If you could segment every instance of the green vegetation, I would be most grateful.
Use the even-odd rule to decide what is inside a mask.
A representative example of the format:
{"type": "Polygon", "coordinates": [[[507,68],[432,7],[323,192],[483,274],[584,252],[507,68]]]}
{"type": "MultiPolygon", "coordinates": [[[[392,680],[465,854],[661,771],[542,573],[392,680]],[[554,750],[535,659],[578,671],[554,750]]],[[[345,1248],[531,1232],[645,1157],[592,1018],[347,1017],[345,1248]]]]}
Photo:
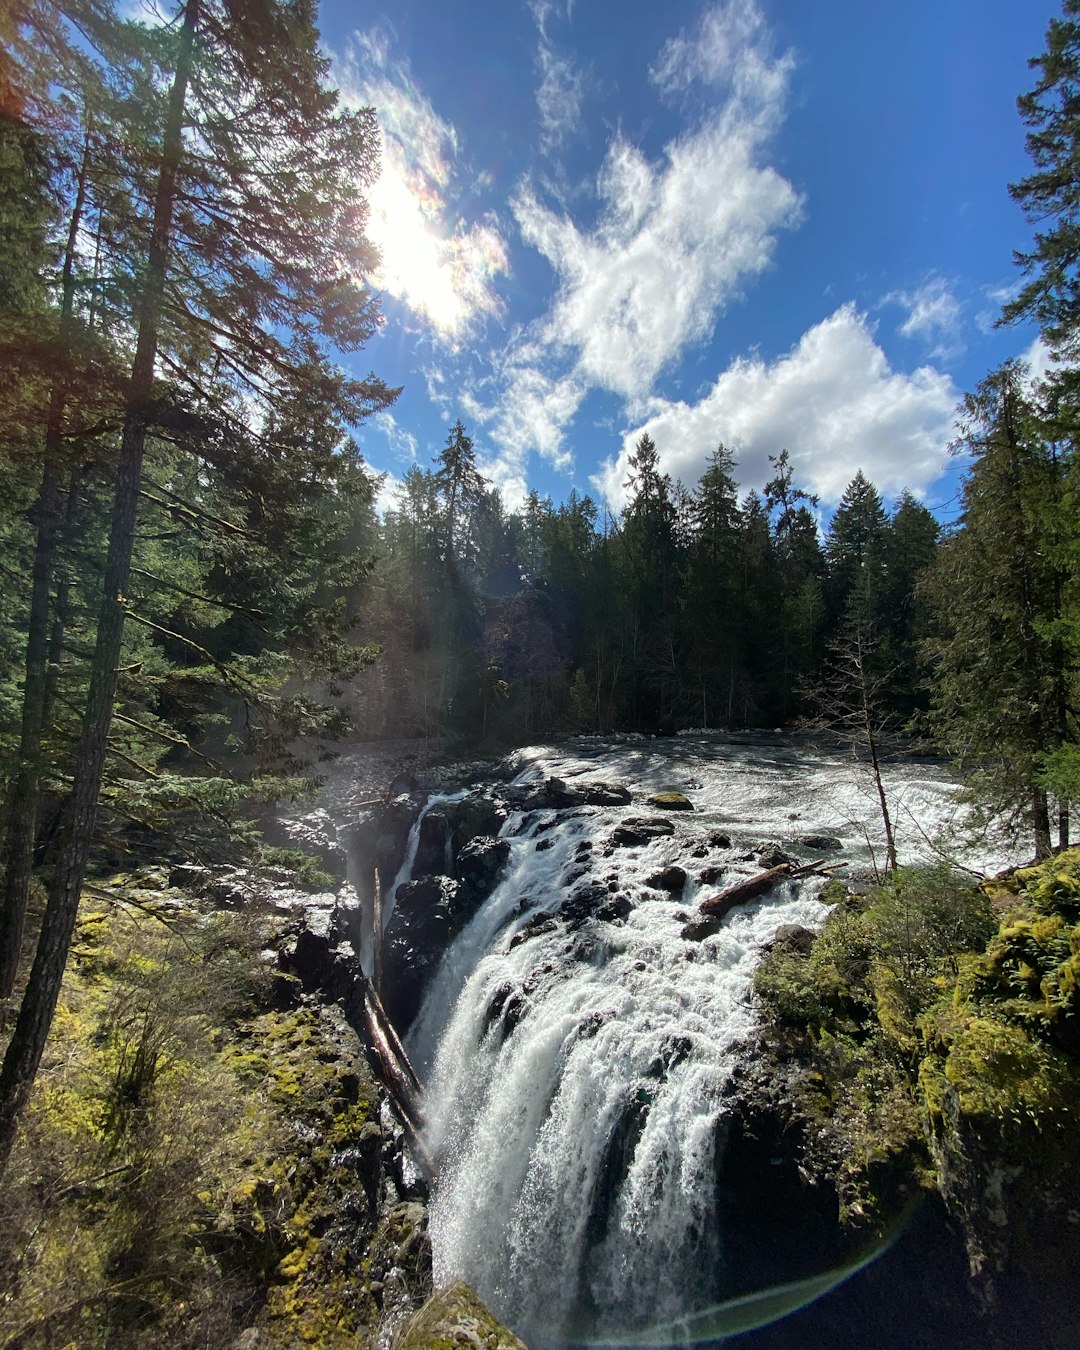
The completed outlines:
{"type": "Polygon", "coordinates": [[[846,896],[831,882],[832,911],[807,957],[777,946],[756,972],[755,991],[766,1020],[766,1045],[778,1063],[794,1064],[791,1118],[799,1129],[804,1164],[811,1175],[835,1185],[847,1223],[884,1222],[897,1212],[904,1197],[919,1188],[936,1189],[963,1224],[973,1267],[1033,1257],[1032,1234],[1071,1203],[1080,1110],[1080,1031],[1077,979],[1080,968],[1080,848],[980,887],[960,875],[902,869],[867,896],[846,896]],[[1007,1217],[986,1217],[995,1206],[1007,1217]]]}
{"type": "MultiPolygon", "coordinates": [[[[10,1346],[226,1346],[244,1326],[258,1325],[268,1346],[350,1347],[364,1342],[380,1312],[379,1255],[400,1262],[409,1237],[408,1207],[388,1220],[394,1232],[377,1232],[382,1140],[374,1085],[352,1034],[322,1010],[303,1005],[270,1012],[273,974],[258,957],[269,921],[234,912],[198,913],[188,898],[163,886],[160,878],[120,876],[101,886],[82,908],[54,1030],[5,1182],[3,1231],[0,1235],[0,1340],[10,1346]]],[[[418,1284],[422,1250],[413,1239],[410,1250],[418,1284]]]]}

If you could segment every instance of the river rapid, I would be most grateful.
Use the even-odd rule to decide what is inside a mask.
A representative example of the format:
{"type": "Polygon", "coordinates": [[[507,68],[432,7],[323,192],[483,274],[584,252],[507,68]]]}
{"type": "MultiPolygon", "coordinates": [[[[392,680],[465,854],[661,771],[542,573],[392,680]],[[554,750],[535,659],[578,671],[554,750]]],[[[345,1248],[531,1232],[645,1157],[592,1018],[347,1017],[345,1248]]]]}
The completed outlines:
{"type": "MultiPolygon", "coordinates": [[[[409,1050],[426,1084],[427,1146],[439,1169],[430,1216],[436,1282],[464,1279],[536,1350],[625,1333],[685,1316],[715,1299],[726,1247],[714,1206],[726,1087],[755,1021],[751,978],[762,951],[783,924],[815,928],[824,918],[820,878],[788,882],[730,914],[718,933],[696,942],[681,932],[702,897],[763,869],[763,847],[771,843],[797,859],[845,862],[848,882],[869,881],[884,856],[878,801],[864,767],[843,754],[768,736],[686,735],[665,740],[584,738],[518,750],[500,770],[517,790],[558,778],[569,788],[598,780],[630,789],[629,804],[512,811],[501,832],[510,848],[502,879],[442,958],[408,1039],[409,1050]],[[646,799],[667,790],[685,793],[694,810],[661,812],[646,799]],[[663,831],[633,843],[635,820],[661,820],[663,831]],[[681,890],[670,885],[673,866],[687,873],[681,890]]],[[[943,767],[927,760],[888,763],[884,778],[902,862],[929,861],[945,850],[967,865],[994,871],[1010,861],[1010,841],[986,838],[960,846],[963,807],[943,767]]]]}

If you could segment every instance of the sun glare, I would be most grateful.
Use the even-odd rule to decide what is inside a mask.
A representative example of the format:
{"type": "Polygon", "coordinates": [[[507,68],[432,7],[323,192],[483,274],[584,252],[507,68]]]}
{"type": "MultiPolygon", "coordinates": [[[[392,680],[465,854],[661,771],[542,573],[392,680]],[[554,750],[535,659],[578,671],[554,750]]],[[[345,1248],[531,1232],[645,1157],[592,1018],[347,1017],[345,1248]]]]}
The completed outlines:
{"type": "Polygon", "coordinates": [[[445,206],[440,195],[421,172],[410,171],[396,142],[386,137],[382,174],[369,193],[370,212],[368,233],[381,252],[381,263],[374,279],[379,288],[396,297],[426,319],[444,337],[452,339],[462,333],[476,313],[494,313],[499,306],[487,283],[507,266],[506,249],[498,233],[492,226],[481,222],[466,230],[460,226],[448,238],[439,221],[445,206]]]}

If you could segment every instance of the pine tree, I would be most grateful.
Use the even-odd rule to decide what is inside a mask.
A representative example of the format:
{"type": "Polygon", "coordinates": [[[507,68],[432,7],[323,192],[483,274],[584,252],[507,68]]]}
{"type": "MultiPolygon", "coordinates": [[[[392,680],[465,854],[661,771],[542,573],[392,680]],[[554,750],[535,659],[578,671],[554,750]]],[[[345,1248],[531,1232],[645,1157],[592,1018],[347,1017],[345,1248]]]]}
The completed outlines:
{"type": "Polygon", "coordinates": [[[832,613],[838,617],[856,608],[871,631],[879,633],[883,625],[885,596],[887,519],[880,495],[860,469],[845,490],[831,523],[825,542],[825,553],[832,613]]]}
{"type": "Polygon", "coordinates": [[[1017,100],[1021,118],[1028,127],[1027,146],[1035,171],[1010,187],[1010,193],[1037,227],[1033,249],[1016,253],[1016,262],[1028,278],[1017,297],[1005,307],[1003,318],[1008,323],[1027,318],[1035,318],[1053,351],[1073,364],[1080,355],[1080,181],[1075,168],[1080,138],[1080,0],[1064,0],[1062,18],[1051,19],[1047,35],[1047,50],[1029,63],[1041,73],[1035,88],[1017,100]]]}
{"type": "Polygon", "coordinates": [[[360,192],[375,162],[372,114],[344,114],[324,82],[327,64],[318,49],[311,2],[229,5],[220,0],[186,0],[175,24],[154,36],[167,79],[158,134],[118,152],[118,172],[130,178],[132,208],[125,220],[118,216],[110,247],[124,254],[136,338],[125,406],[96,645],[65,828],[35,960],[0,1076],[0,1164],[5,1160],[42,1051],[57,997],[91,845],[108,744],[125,626],[136,521],[148,442],[158,428],[189,420],[182,391],[211,411],[194,417],[203,430],[239,422],[238,400],[225,391],[242,392],[269,411],[284,401],[297,404],[316,386],[329,412],[353,423],[394,397],[382,382],[326,378],[322,353],[327,343],[349,351],[363,344],[378,322],[375,301],[354,280],[374,259],[362,233],[364,205],[360,192]]]}
{"type": "Polygon", "coordinates": [[[956,448],[974,457],[962,490],[963,511],[959,529],[943,543],[926,589],[942,634],[926,644],[933,663],[932,712],[941,736],[992,806],[1027,815],[1038,857],[1050,851],[1050,826],[1044,771],[1047,756],[1075,737],[1072,692],[1075,676],[1060,640],[1062,581],[1052,545],[1052,523],[1061,510],[1061,467],[1024,390],[1024,369],[1017,363],[1007,363],[964,400],[964,419],[956,448]]]}

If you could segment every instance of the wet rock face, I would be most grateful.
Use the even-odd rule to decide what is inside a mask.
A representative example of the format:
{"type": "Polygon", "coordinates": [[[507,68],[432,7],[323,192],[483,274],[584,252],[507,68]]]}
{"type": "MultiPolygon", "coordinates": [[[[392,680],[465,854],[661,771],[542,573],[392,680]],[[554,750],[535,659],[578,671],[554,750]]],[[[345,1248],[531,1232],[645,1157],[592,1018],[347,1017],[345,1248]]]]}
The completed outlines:
{"type": "Polygon", "coordinates": [[[446,813],[438,810],[432,810],[425,815],[420,824],[418,844],[413,870],[415,876],[449,875],[452,863],[450,822],[446,813]]]}
{"type": "Polygon", "coordinates": [[[404,859],[410,832],[424,804],[423,795],[413,793],[396,796],[387,801],[379,814],[374,852],[375,861],[385,885],[396,876],[404,859]]]}
{"type": "Polygon", "coordinates": [[[671,821],[662,817],[628,817],[613,831],[610,842],[614,847],[633,847],[645,845],[655,839],[673,835],[676,828],[671,821]]]}
{"type": "Polygon", "coordinates": [[[455,802],[448,802],[441,808],[450,826],[453,855],[455,860],[463,848],[478,837],[497,836],[507,818],[507,810],[491,796],[484,793],[474,793],[455,802]]]}
{"type": "Polygon", "coordinates": [[[681,866],[671,865],[649,876],[646,880],[647,886],[665,891],[673,895],[681,895],[687,880],[687,873],[681,866]]]}
{"type": "Polygon", "coordinates": [[[511,787],[504,790],[505,797],[512,809],[524,811],[547,809],[560,810],[583,806],[613,807],[630,804],[632,797],[630,790],[623,785],[603,780],[577,780],[568,784],[562,779],[551,777],[544,784],[511,787]]]}
{"type": "Polygon", "coordinates": [[[603,781],[577,781],[569,785],[559,778],[548,778],[546,788],[552,806],[556,807],[585,805],[608,806],[626,805],[632,800],[630,790],[621,785],[603,781]]]}
{"type": "Polygon", "coordinates": [[[647,800],[649,805],[661,809],[675,811],[694,811],[693,802],[681,792],[673,790],[650,795],[647,800]]]}
{"type": "Polygon", "coordinates": [[[442,876],[426,876],[403,884],[398,888],[394,911],[384,934],[382,946],[382,986],[380,992],[388,1014],[399,1032],[405,1032],[418,1012],[426,985],[447,946],[461,927],[456,902],[460,888],[458,881],[442,876]]]}
{"type": "Polygon", "coordinates": [[[469,919],[491,893],[498,881],[509,854],[510,846],[508,840],[484,837],[474,837],[462,848],[457,857],[456,872],[461,884],[461,899],[469,907],[469,919]]]}
{"type": "Polygon", "coordinates": [[[428,874],[398,886],[394,909],[383,938],[382,955],[382,995],[387,1010],[399,1033],[409,1028],[420,1007],[429,982],[448,946],[472,918],[497,883],[509,852],[509,843],[504,840],[478,836],[470,840],[459,852],[454,876],[428,874]]]}

